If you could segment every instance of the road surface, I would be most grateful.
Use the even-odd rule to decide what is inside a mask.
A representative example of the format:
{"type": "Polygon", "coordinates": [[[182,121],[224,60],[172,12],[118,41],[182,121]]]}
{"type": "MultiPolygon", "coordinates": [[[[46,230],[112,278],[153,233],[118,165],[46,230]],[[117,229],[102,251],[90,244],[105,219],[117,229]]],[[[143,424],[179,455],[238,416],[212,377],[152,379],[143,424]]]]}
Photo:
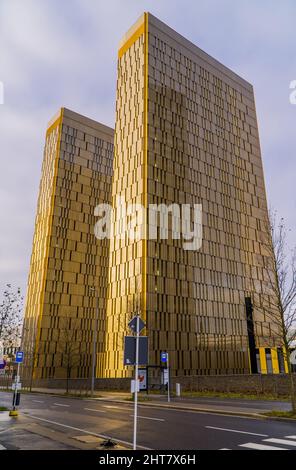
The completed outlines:
{"type": "MultiPolygon", "coordinates": [[[[138,444],[140,449],[210,449],[261,450],[287,449],[296,450],[296,423],[225,415],[202,412],[155,408],[139,404],[138,444]]],[[[129,402],[123,404],[89,399],[77,399],[41,394],[23,394],[21,398],[21,413],[20,420],[25,419],[28,434],[31,427],[38,425],[44,434],[55,436],[55,441],[52,448],[71,448],[71,442],[76,443],[78,438],[87,438],[99,436],[110,437],[124,446],[128,446],[132,444],[133,403],[129,402]],[[67,440],[67,444],[60,443],[56,436],[62,436],[67,440]]],[[[12,442],[10,430],[15,424],[19,418],[9,421],[0,422],[0,444],[3,448],[22,448],[22,442],[17,446],[16,441],[12,442]]],[[[9,407],[11,403],[11,393],[0,392],[0,405],[9,407]]],[[[30,448],[30,438],[26,442],[26,448],[30,448]]],[[[259,401],[258,405],[264,407],[264,403],[259,401]]],[[[41,440],[39,446],[43,446],[41,440]]]]}

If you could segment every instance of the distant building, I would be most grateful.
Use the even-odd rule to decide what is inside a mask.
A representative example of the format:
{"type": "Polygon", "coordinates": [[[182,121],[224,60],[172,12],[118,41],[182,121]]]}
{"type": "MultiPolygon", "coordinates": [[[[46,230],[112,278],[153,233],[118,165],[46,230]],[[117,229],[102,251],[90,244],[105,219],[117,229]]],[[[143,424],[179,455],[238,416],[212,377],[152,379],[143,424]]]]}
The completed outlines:
{"type": "Polygon", "coordinates": [[[29,276],[24,328],[23,346],[27,365],[34,363],[34,374],[35,378],[64,377],[67,360],[67,346],[73,358],[71,376],[76,377],[90,377],[93,330],[95,326],[96,293],[89,288],[96,287],[99,299],[99,318],[100,322],[98,344],[102,344],[102,324],[105,313],[109,244],[108,240],[96,240],[94,233],[95,218],[93,209],[100,203],[109,203],[111,194],[111,187],[114,131],[108,127],[64,108],[49,123],[46,138],[29,276]]]}

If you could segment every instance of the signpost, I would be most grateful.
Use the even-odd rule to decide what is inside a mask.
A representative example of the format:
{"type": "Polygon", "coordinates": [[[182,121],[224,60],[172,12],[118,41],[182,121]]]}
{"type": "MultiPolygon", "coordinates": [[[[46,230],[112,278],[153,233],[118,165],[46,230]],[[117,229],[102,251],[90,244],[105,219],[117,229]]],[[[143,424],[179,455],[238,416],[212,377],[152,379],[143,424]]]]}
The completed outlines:
{"type": "Polygon", "coordinates": [[[167,358],[168,354],[165,352],[161,352],[161,362],[163,363],[167,363],[167,358]]]}
{"type": "MultiPolygon", "coordinates": [[[[124,341],[124,365],[136,365],[136,348],[137,336],[125,336],[124,341]]],[[[139,341],[138,360],[139,365],[148,365],[148,336],[139,336],[138,341],[139,341]]]]}
{"type": "Polygon", "coordinates": [[[20,390],[22,386],[21,382],[14,382],[11,387],[13,391],[14,390],[16,391],[19,390],[20,390]]]}
{"type": "Polygon", "coordinates": [[[148,338],[140,335],[140,334],[145,327],[145,324],[138,314],[132,318],[133,319],[129,322],[129,326],[135,336],[126,336],[125,339],[124,364],[127,365],[135,365],[135,372],[134,379],[131,384],[131,389],[134,394],[134,419],[133,442],[133,450],[136,450],[137,444],[137,415],[138,393],[140,389],[139,376],[139,364],[146,365],[148,361],[148,338]]]}
{"type": "Polygon", "coordinates": [[[142,389],[143,391],[147,390],[147,369],[139,369],[138,375],[139,381],[139,388],[140,392],[142,389]]]}
{"type": "Polygon", "coordinates": [[[4,352],[3,347],[1,341],[0,344],[0,369],[3,368],[3,364],[5,364],[4,357],[4,352]]]}
{"type": "Polygon", "coordinates": [[[134,405],[134,427],[133,446],[133,450],[136,450],[137,436],[137,409],[138,387],[138,372],[139,350],[139,343],[140,327],[139,316],[137,316],[135,333],[136,331],[136,351],[135,358],[136,362],[135,369],[135,384],[134,405]]]}
{"type": "Polygon", "coordinates": [[[136,334],[138,329],[140,334],[145,327],[145,324],[142,319],[138,316],[134,316],[131,321],[130,321],[128,325],[129,325],[130,329],[136,334]],[[137,323],[138,321],[138,325],[137,327],[137,323]]]}
{"type": "Polygon", "coordinates": [[[169,362],[169,353],[167,352],[161,352],[161,361],[162,363],[166,363],[167,369],[167,373],[164,372],[164,385],[165,383],[165,378],[167,381],[167,388],[168,394],[167,399],[168,397],[168,402],[170,402],[170,381],[169,362]]]}
{"type": "Polygon", "coordinates": [[[6,362],[4,358],[4,352],[3,347],[1,341],[0,343],[0,376],[6,375],[5,374],[5,372],[6,362]]]}
{"type": "Polygon", "coordinates": [[[168,369],[166,368],[164,369],[163,370],[163,385],[166,385],[167,387],[169,379],[168,378],[168,369]]]}
{"type": "Polygon", "coordinates": [[[24,352],[23,351],[19,351],[17,352],[16,353],[16,357],[15,361],[18,365],[19,367],[19,364],[23,362],[24,354],[24,352]]]}
{"type": "Polygon", "coordinates": [[[13,397],[13,408],[10,412],[10,416],[16,416],[19,414],[18,413],[15,407],[19,405],[20,397],[18,390],[21,390],[20,375],[19,373],[20,365],[23,361],[24,357],[24,352],[19,350],[16,354],[15,363],[17,363],[17,374],[15,380],[15,381],[12,385],[12,390],[14,390],[13,397]]]}

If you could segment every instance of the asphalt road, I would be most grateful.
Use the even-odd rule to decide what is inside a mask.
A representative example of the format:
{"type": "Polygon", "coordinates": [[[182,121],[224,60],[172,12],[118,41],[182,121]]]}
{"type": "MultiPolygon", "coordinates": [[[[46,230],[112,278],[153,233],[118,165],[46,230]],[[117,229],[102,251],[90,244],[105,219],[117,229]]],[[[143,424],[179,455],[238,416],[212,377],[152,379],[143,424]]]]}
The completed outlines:
{"type": "MultiPolygon", "coordinates": [[[[282,421],[266,420],[201,412],[184,411],[171,409],[152,408],[139,404],[138,440],[139,448],[154,449],[194,449],[198,450],[207,449],[232,449],[239,450],[256,449],[260,450],[285,449],[296,450],[296,424],[282,421]]],[[[21,414],[28,419],[28,426],[32,423],[38,423],[49,430],[61,433],[71,439],[76,436],[106,436],[124,444],[132,444],[133,414],[133,404],[129,402],[122,404],[96,400],[86,399],[81,400],[62,397],[38,394],[23,394],[21,400],[21,414]]],[[[11,406],[11,393],[0,392],[0,406],[11,406]]],[[[0,445],[7,448],[7,440],[4,429],[10,423],[0,423],[0,445]]]]}

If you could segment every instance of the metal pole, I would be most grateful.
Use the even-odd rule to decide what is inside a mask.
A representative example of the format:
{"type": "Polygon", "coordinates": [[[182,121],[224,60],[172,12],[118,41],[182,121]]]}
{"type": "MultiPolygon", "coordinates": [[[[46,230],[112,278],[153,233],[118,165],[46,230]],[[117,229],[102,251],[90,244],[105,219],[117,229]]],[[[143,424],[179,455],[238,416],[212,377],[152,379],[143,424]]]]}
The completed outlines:
{"type": "Polygon", "coordinates": [[[95,326],[95,330],[93,334],[93,344],[92,365],[92,369],[91,390],[91,396],[95,395],[94,394],[95,382],[96,362],[96,358],[97,340],[98,320],[99,310],[99,301],[98,294],[96,289],[92,289],[96,291],[96,305],[95,326]]]}
{"type": "MultiPolygon", "coordinates": [[[[15,411],[15,410],[16,404],[15,406],[16,401],[17,387],[17,385],[16,386],[16,387],[14,391],[13,400],[13,411],[15,411]]],[[[17,374],[15,382],[15,384],[19,384],[18,383],[19,373],[20,363],[18,363],[17,370],[17,374]]]]}
{"type": "Polygon", "coordinates": [[[138,391],[138,372],[139,352],[139,315],[137,316],[136,333],[136,356],[135,361],[136,359],[135,370],[135,385],[134,406],[134,426],[133,445],[133,450],[136,450],[137,442],[137,411],[138,391]]]}
{"type": "Polygon", "coordinates": [[[168,384],[167,382],[168,390],[168,402],[170,402],[170,376],[169,361],[169,354],[167,351],[167,363],[168,379],[168,384]]]}

